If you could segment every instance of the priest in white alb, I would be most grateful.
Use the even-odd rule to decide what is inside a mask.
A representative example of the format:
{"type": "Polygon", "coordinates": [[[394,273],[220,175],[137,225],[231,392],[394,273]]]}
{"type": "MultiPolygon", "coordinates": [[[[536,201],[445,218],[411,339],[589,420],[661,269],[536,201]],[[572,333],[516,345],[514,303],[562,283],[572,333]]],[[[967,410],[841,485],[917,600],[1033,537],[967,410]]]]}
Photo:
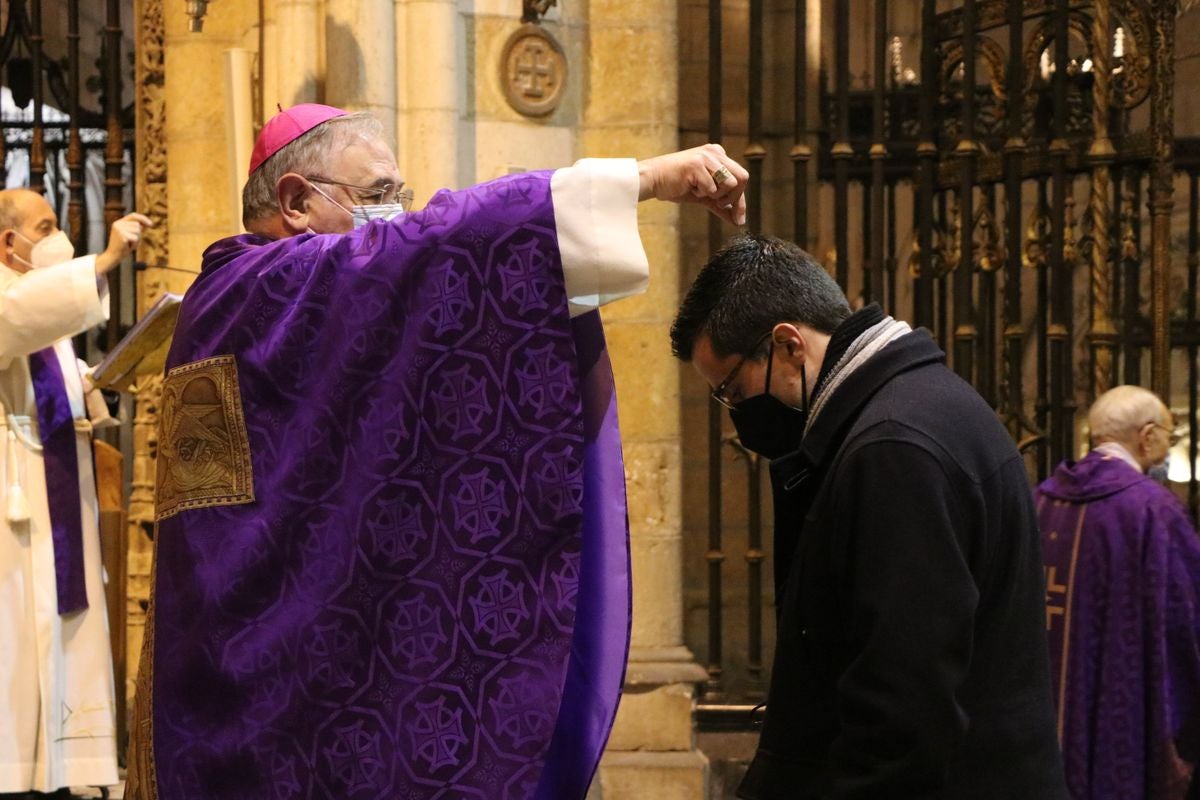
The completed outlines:
{"type": "Polygon", "coordinates": [[[72,786],[103,786],[117,783],[113,673],[103,588],[90,422],[86,410],[83,376],[69,337],[102,323],[109,316],[106,274],[134,248],[148,219],[135,213],[116,221],[104,253],[77,258],[51,207],[39,193],[24,189],[0,191],[0,578],[0,793],[54,792],[72,786]]]}

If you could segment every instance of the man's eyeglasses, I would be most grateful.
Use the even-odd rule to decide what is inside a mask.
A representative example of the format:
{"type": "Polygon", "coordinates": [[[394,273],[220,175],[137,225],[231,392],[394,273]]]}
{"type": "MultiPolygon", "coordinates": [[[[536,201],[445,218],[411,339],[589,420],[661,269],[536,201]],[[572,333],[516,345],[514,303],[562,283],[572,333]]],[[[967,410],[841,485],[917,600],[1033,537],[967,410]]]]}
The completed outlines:
{"type": "Polygon", "coordinates": [[[385,204],[398,204],[406,212],[410,209],[414,198],[413,189],[388,183],[377,186],[364,187],[313,175],[305,175],[305,179],[311,182],[340,186],[347,189],[352,190],[351,194],[358,205],[385,204]]]}
{"type": "Polygon", "coordinates": [[[1150,424],[1156,428],[1160,428],[1168,433],[1169,441],[1169,446],[1173,447],[1179,443],[1184,436],[1173,428],[1156,422],[1151,422],[1150,424]]]}
{"type": "Polygon", "coordinates": [[[746,362],[759,354],[763,344],[771,335],[770,331],[758,339],[750,354],[742,356],[720,384],[710,392],[711,398],[726,408],[732,410],[736,404],[724,394],[736,378],[746,362]]]}

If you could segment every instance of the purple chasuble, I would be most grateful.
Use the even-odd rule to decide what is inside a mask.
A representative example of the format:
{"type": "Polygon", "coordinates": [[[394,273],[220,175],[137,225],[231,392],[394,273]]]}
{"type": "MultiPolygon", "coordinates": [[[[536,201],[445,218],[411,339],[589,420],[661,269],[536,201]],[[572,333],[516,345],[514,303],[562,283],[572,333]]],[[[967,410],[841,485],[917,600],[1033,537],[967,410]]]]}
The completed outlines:
{"type": "Polygon", "coordinates": [[[1043,539],[1047,590],[1047,621],[1059,730],[1069,788],[1074,800],[1171,800],[1184,797],[1200,750],[1200,546],[1182,505],[1169,491],[1124,462],[1095,450],[1077,463],[1065,462],[1036,491],[1043,539]]]}
{"type": "Polygon", "coordinates": [[[54,348],[49,347],[29,355],[29,368],[34,391],[43,456],[53,546],[58,614],[66,614],[88,608],[84,570],[83,532],[77,446],[74,419],[66,389],[61,366],[54,348]]]}
{"type": "Polygon", "coordinates": [[[142,795],[163,798],[480,798],[583,798],[612,725],[628,649],[630,610],[628,527],[612,379],[598,313],[569,320],[548,173],[529,173],[434,197],[424,210],[341,235],[307,235],[274,242],[248,234],[214,243],[185,299],[168,363],[159,443],[158,522],[152,619],[142,663],[150,685],[149,752],[133,747],[142,795]]]}

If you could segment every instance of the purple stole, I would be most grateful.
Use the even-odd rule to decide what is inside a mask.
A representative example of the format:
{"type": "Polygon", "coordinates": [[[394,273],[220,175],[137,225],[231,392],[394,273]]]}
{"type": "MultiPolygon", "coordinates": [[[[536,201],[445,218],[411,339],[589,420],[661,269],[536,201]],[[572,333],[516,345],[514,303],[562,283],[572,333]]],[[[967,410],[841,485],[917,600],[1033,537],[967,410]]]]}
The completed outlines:
{"type": "Polygon", "coordinates": [[[84,571],[83,535],[77,447],[74,421],[60,363],[52,346],[29,355],[29,366],[35,397],[42,448],[53,543],[58,613],[65,614],[88,608],[84,571]]]}

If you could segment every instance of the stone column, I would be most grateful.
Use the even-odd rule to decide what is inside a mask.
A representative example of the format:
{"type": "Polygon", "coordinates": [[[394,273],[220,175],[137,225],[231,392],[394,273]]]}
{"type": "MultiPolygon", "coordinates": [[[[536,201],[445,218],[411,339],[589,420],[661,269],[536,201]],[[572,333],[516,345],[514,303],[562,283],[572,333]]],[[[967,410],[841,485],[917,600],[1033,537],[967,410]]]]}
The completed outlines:
{"type": "Polygon", "coordinates": [[[396,28],[394,0],[327,0],[325,22],[325,53],[326,75],[332,77],[326,82],[325,101],[330,105],[354,111],[371,111],[382,121],[388,141],[394,141],[396,120],[396,28]]]}
{"type": "Polygon", "coordinates": [[[409,0],[405,5],[403,22],[398,27],[404,30],[406,40],[397,44],[403,65],[401,78],[405,83],[406,106],[404,115],[406,130],[400,141],[406,149],[397,155],[402,174],[415,191],[417,206],[423,205],[434,192],[441,188],[459,188],[470,182],[470,176],[463,180],[459,155],[461,89],[465,83],[463,76],[464,49],[456,0],[409,0]]]}
{"type": "MultiPolygon", "coordinates": [[[[323,102],[325,89],[324,51],[321,45],[321,31],[320,0],[268,0],[265,10],[264,36],[266,53],[261,63],[264,117],[268,120],[277,110],[277,104],[285,108],[303,102],[323,102]]],[[[214,6],[210,16],[219,16],[233,11],[222,6],[214,6]]]]}
{"type": "Polygon", "coordinates": [[[165,64],[166,142],[168,203],[172,211],[167,220],[171,244],[171,267],[198,270],[205,247],[219,239],[239,232],[229,224],[233,216],[229,187],[230,176],[236,173],[244,176],[247,165],[230,163],[226,126],[226,86],[223,80],[225,51],[243,46],[247,29],[257,22],[257,8],[249,4],[235,4],[206,15],[203,33],[189,33],[184,3],[165,2],[163,6],[165,22],[165,64]]]}
{"type": "MultiPolygon", "coordinates": [[[[652,797],[663,800],[704,797],[708,762],[695,747],[692,718],[696,685],[706,677],[683,643],[681,548],[680,368],[669,353],[668,330],[679,300],[680,249],[677,207],[649,201],[640,207],[641,233],[652,268],[649,292],[605,308],[606,332],[616,375],[629,501],[634,589],[632,646],[624,696],[598,778],[602,800],[652,797]]],[[[587,85],[580,139],[582,155],[648,157],[677,149],[678,132],[676,3],[665,0],[631,4],[615,0],[599,0],[591,5],[587,85]]]]}

